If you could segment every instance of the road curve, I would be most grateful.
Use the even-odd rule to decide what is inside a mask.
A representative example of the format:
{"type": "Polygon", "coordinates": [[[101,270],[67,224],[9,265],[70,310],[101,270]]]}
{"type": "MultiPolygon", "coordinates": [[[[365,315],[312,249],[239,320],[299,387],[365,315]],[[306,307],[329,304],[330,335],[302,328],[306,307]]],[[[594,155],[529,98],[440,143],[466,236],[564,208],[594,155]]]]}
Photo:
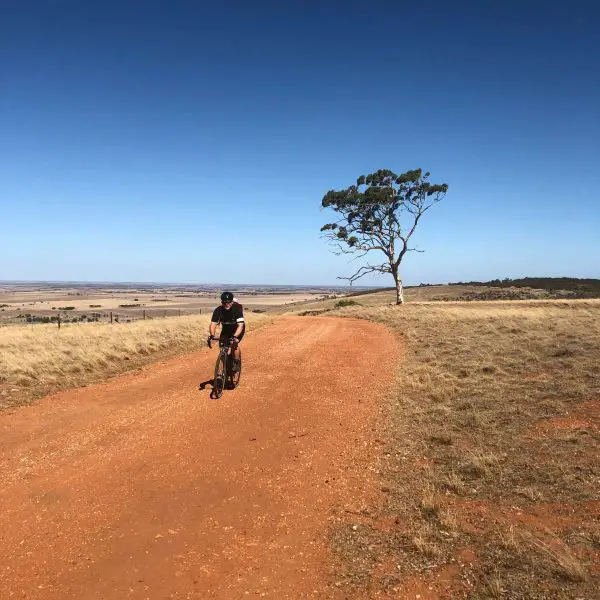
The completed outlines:
{"type": "Polygon", "coordinates": [[[268,597],[272,598],[337,597],[331,582],[333,561],[327,543],[328,527],[344,509],[359,510],[374,494],[372,430],[382,396],[391,383],[397,341],[386,328],[366,321],[316,317],[289,317],[249,334],[243,342],[244,364],[241,387],[217,400],[209,399],[210,385],[200,391],[197,384],[211,378],[216,352],[203,349],[188,356],[165,361],[97,385],[63,392],[0,416],[0,598],[72,599],[184,599],[268,597]]]}

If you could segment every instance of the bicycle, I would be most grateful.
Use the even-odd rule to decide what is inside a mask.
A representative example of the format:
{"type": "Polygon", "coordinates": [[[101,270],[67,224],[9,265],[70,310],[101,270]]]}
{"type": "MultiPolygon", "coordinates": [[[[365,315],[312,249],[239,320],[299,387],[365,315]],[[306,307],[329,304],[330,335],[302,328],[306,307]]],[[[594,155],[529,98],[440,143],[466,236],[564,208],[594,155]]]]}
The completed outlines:
{"type": "Polygon", "coordinates": [[[236,346],[232,339],[224,340],[218,337],[210,336],[209,340],[214,341],[219,341],[219,345],[220,349],[215,366],[212,396],[216,399],[220,398],[225,389],[234,389],[239,385],[241,374],[241,352],[238,368],[234,373],[233,364],[234,359],[233,352],[236,346]],[[228,388],[225,387],[229,384],[228,388]]]}

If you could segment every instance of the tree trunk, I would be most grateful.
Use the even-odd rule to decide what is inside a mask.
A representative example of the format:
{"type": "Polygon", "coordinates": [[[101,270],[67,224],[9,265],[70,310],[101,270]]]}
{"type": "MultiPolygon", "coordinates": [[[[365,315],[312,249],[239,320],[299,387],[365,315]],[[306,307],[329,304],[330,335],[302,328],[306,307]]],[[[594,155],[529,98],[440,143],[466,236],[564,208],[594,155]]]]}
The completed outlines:
{"type": "Polygon", "coordinates": [[[402,281],[398,273],[393,273],[393,275],[396,287],[396,305],[404,304],[403,286],[402,281]]]}

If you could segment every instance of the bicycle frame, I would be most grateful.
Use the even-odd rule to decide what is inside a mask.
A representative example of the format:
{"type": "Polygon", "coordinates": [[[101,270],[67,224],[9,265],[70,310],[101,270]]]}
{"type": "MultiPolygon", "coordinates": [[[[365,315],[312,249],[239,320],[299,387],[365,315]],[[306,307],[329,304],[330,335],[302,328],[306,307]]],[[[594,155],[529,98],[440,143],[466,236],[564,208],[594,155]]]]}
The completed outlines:
{"type": "Polygon", "coordinates": [[[232,343],[232,339],[226,340],[212,336],[211,335],[210,340],[219,342],[219,355],[216,363],[213,384],[213,390],[212,394],[215,398],[219,398],[224,391],[227,379],[229,378],[233,387],[237,387],[239,380],[239,369],[238,372],[237,381],[233,380],[233,374],[231,371],[231,362],[233,359],[232,349],[233,351],[237,345],[232,343]]]}

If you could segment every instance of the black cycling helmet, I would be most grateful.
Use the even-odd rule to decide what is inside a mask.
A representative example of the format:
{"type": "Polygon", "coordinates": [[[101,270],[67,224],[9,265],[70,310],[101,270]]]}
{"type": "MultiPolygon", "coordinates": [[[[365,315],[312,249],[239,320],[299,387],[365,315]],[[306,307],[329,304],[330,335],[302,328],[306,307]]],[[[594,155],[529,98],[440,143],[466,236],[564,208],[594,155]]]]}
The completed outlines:
{"type": "Polygon", "coordinates": [[[234,298],[233,293],[226,291],[221,294],[221,302],[224,303],[232,303],[234,298]]]}

